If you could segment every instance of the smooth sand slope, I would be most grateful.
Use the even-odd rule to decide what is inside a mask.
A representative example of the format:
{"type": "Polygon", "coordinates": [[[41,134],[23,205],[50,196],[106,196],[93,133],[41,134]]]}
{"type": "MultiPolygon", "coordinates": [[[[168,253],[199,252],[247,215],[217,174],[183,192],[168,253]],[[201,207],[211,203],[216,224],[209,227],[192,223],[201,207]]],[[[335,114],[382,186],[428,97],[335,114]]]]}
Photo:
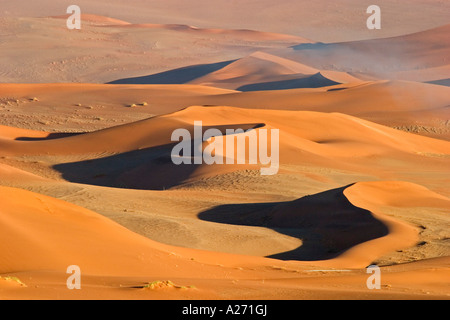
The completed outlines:
{"type": "Polygon", "coordinates": [[[152,24],[132,25],[112,18],[88,14],[82,16],[83,27],[79,30],[69,30],[66,26],[66,19],[59,17],[23,18],[8,17],[0,19],[0,26],[3,32],[0,36],[0,49],[2,53],[0,60],[0,82],[31,83],[79,82],[104,83],[127,77],[134,77],[157,73],[196,64],[207,64],[237,59],[259,50],[283,48],[310,41],[298,36],[246,30],[203,29],[193,28],[186,25],[160,25],[152,24]],[[25,54],[17,53],[30,51],[34,52],[32,60],[25,54]],[[184,52],[181,56],[178,52],[184,52]]]}
{"type": "Polygon", "coordinates": [[[323,74],[319,70],[297,62],[279,57],[263,52],[256,52],[249,56],[232,63],[219,70],[189,82],[192,84],[196,84],[233,89],[241,91],[275,90],[301,88],[310,88],[331,86],[341,83],[356,82],[360,82],[360,80],[347,74],[338,72],[331,72],[323,74]]]}
{"type": "MultiPolygon", "coordinates": [[[[9,132],[0,141],[5,162],[59,181],[67,181],[98,186],[147,190],[161,190],[175,188],[173,195],[178,197],[191,190],[215,190],[229,192],[241,184],[263,194],[276,186],[285,184],[295,198],[314,187],[332,189],[332,184],[348,185],[361,179],[404,180],[423,185],[432,190],[447,196],[449,142],[406,133],[343,114],[292,111],[254,110],[226,107],[191,107],[175,113],[94,132],[55,139],[33,141],[13,140],[18,133],[9,132]],[[170,155],[173,143],[169,140],[174,129],[183,128],[193,131],[193,122],[202,119],[204,127],[253,129],[257,131],[274,128],[280,129],[280,175],[270,178],[258,177],[258,165],[186,165],[176,166],[171,162],[170,155]],[[334,177],[338,172],[346,172],[346,179],[334,177]],[[230,115],[234,120],[230,125],[230,115]]],[[[209,210],[214,201],[199,207],[189,203],[185,218],[193,219],[201,211],[209,210]]],[[[204,249],[217,248],[217,243],[204,241],[195,246],[204,249]]],[[[444,252],[446,237],[442,236],[436,243],[437,251],[444,252]]],[[[280,238],[284,250],[296,244],[290,239],[280,238]]],[[[344,241],[333,253],[339,252],[355,245],[344,241]]],[[[143,223],[124,222],[128,227],[143,232],[138,225],[143,223]]],[[[171,239],[170,243],[183,244],[182,235],[171,239]]],[[[256,253],[254,243],[241,252],[256,253]]],[[[222,250],[231,251],[233,246],[217,240],[225,246],[222,250]]],[[[374,232],[374,236],[379,237],[385,235],[383,229],[374,232]]],[[[301,233],[283,233],[291,237],[301,237],[301,233]]],[[[124,196],[138,196],[124,190],[124,196]]],[[[126,221],[123,211],[117,218],[126,221]]],[[[147,230],[142,233],[151,237],[152,232],[147,230]]],[[[254,203],[250,197],[242,202],[254,203]]],[[[338,205],[332,200],[328,208],[338,205]]],[[[207,221],[216,221],[209,214],[207,221]]],[[[158,233],[158,240],[165,237],[158,233]]],[[[51,188],[42,191],[52,193],[51,188]]],[[[278,197],[272,192],[272,200],[278,197]]],[[[320,249],[314,258],[320,257],[320,249]]],[[[268,226],[258,223],[259,228],[268,226]]],[[[164,203],[161,212],[166,211],[164,203]]],[[[281,227],[275,223],[272,228],[281,227]]],[[[405,256],[398,259],[409,259],[405,256]]],[[[219,154],[225,151],[217,150],[219,154]]],[[[184,220],[178,217],[178,222],[184,220]]],[[[326,254],[321,257],[331,257],[326,254]]]]}
{"type": "MultiPolygon", "coordinates": [[[[249,84],[285,81],[299,78],[303,75],[316,73],[321,71],[323,76],[332,81],[351,82],[360,80],[391,79],[433,82],[449,79],[448,69],[449,43],[449,25],[442,23],[439,27],[416,33],[387,38],[355,41],[323,43],[316,38],[307,39],[301,34],[292,35],[231,28],[201,28],[186,24],[157,24],[152,21],[136,24],[104,16],[87,13],[82,15],[83,25],[82,30],[68,30],[65,25],[66,15],[41,18],[5,17],[0,22],[3,31],[1,47],[3,54],[0,60],[2,82],[34,83],[63,82],[91,82],[104,83],[117,81],[121,83],[138,78],[139,83],[145,83],[142,78],[189,66],[208,65],[243,59],[203,79],[190,79],[196,83],[207,83],[235,89],[249,84]],[[15,52],[30,49],[36,52],[31,62],[25,55],[17,55],[15,52]],[[175,53],[181,51],[185,53],[181,56],[175,53]],[[311,73],[312,68],[319,71],[311,73]]],[[[290,86],[305,87],[305,82],[299,82],[290,86]]]]}
{"type": "Polygon", "coordinates": [[[448,121],[450,100],[450,88],[442,86],[403,81],[376,81],[370,82],[345,84],[328,87],[311,89],[299,89],[259,92],[237,92],[230,90],[190,85],[108,85],[86,84],[0,84],[0,109],[5,111],[0,119],[0,124],[46,131],[71,132],[81,132],[104,128],[148,118],[149,116],[170,113],[194,105],[225,105],[253,109],[298,110],[326,112],[340,112],[410,132],[448,140],[450,136],[450,125],[448,121]]]}
{"type": "MultiPolygon", "coordinates": [[[[448,22],[449,3],[438,0],[412,0],[407,2],[393,2],[389,0],[380,0],[376,3],[382,8],[382,30],[367,30],[366,21],[369,16],[366,12],[367,7],[373,3],[362,3],[358,0],[345,0],[338,3],[330,0],[323,0],[314,2],[303,0],[280,0],[275,3],[270,0],[225,2],[218,0],[195,0],[188,3],[183,0],[173,0],[167,1],[153,0],[145,1],[135,0],[125,1],[121,0],[97,1],[80,0],[76,2],[84,13],[104,15],[133,23],[156,23],[165,24],[178,23],[196,26],[200,28],[250,29],[305,36],[319,41],[330,42],[393,36],[416,32],[439,26],[448,22]]],[[[66,8],[74,3],[68,0],[56,2],[49,0],[32,1],[24,0],[21,2],[3,1],[0,17],[56,16],[65,14],[66,8]]]]}
{"type": "MultiPolygon", "coordinates": [[[[335,43],[300,43],[294,46],[269,50],[263,52],[259,51],[226,65],[219,70],[215,70],[206,75],[202,75],[188,82],[194,84],[201,84],[245,91],[272,90],[299,88],[310,88],[330,86],[339,83],[358,83],[362,80],[382,80],[387,79],[426,82],[444,85],[450,76],[448,69],[449,63],[448,58],[450,51],[450,24],[433,29],[412,34],[389,38],[335,43]]],[[[147,77],[153,81],[148,83],[156,83],[158,75],[147,77]]],[[[133,83],[133,78],[120,80],[126,83],[133,83]]],[[[170,74],[182,74],[181,70],[172,70],[170,74]]],[[[159,78],[163,80],[166,74],[159,74],[159,78]]],[[[181,81],[177,84],[187,83],[181,81]]]]}
{"type": "MultiPolygon", "coordinates": [[[[345,297],[394,297],[409,296],[401,286],[390,285],[374,296],[363,290],[364,278],[358,269],[363,267],[378,253],[413,244],[415,239],[414,229],[378,213],[376,217],[389,225],[389,235],[354,248],[335,261],[317,262],[311,264],[298,262],[284,262],[253,257],[230,255],[177,248],[159,244],[135,234],[112,222],[92,212],[62,201],[17,189],[1,187],[2,209],[1,230],[2,244],[0,289],[3,297],[53,298],[57,295],[66,298],[132,298],[136,299],[161,298],[234,298],[242,296],[232,289],[242,282],[248,289],[247,297],[284,298],[314,297],[316,289],[330,291],[325,294],[330,297],[345,292],[345,297]],[[310,277],[313,265],[320,267],[350,267],[358,268],[348,273],[334,275],[333,290],[319,278],[310,277]],[[77,264],[83,272],[83,289],[77,292],[69,291],[65,286],[67,266],[77,264]],[[153,289],[146,289],[145,285],[158,280],[175,279],[173,283],[159,284],[153,289]],[[348,287],[354,288],[353,294],[348,292],[348,287]],[[261,280],[267,278],[274,279],[267,282],[261,280]]],[[[428,283],[422,290],[430,290],[434,297],[445,297],[445,285],[435,283],[435,279],[442,278],[448,268],[446,260],[437,260],[442,266],[428,270],[434,261],[412,268],[403,266],[386,268],[389,283],[394,283],[409,273],[417,274],[411,287],[428,283]]],[[[382,201],[375,193],[389,191],[393,184],[366,184],[352,186],[344,191],[350,194],[351,201],[382,201]],[[374,191],[368,194],[366,188],[370,188],[374,191]],[[362,190],[364,197],[358,195],[362,190]]],[[[423,199],[440,198],[444,205],[449,205],[449,200],[425,191],[423,199]]],[[[408,192],[415,185],[394,184],[397,190],[408,192]]],[[[371,212],[360,212],[369,216],[371,212]]]]}

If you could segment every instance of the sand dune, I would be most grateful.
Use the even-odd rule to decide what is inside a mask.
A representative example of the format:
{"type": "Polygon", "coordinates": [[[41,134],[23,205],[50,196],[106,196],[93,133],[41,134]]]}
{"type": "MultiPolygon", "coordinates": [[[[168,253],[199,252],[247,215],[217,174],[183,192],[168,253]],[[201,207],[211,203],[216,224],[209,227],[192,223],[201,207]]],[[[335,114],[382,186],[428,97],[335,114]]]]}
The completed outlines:
{"type": "Polygon", "coordinates": [[[118,19],[92,14],[84,14],[81,19],[85,21],[81,30],[70,30],[66,28],[65,15],[58,18],[48,18],[48,14],[42,18],[21,18],[5,17],[0,22],[0,27],[6,32],[0,36],[0,48],[3,54],[0,60],[1,72],[0,71],[1,82],[29,83],[82,82],[106,83],[118,79],[148,75],[197,64],[207,64],[237,59],[257,51],[272,48],[282,48],[309,41],[297,36],[247,30],[211,29],[201,29],[180,25],[161,24],[147,25],[132,25],[118,19]],[[32,63],[26,56],[16,54],[22,50],[26,53],[29,49],[35,52],[32,63]],[[172,53],[182,51],[188,47],[190,52],[180,56],[172,53]]]}
{"type": "Polygon", "coordinates": [[[262,52],[256,52],[249,56],[232,63],[219,70],[194,80],[190,83],[207,85],[219,87],[226,87],[230,89],[236,89],[243,85],[256,83],[267,82],[274,78],[282,76],[299,74],[310,75],[317,73],[318,70],[290,60],[281,58],[262,52]]]}
{"type": "MultiPolygon", "coordinates": [[[[27,287],[2,279],[0,288],[7,296],[52,297],[56,293],[74,297],[65,291],[66,266],[75,264],[83,268],[85,292],[77,297],[146,298],[188,297],[193,298],[238,296],[227,289],[231,282],[223,279],[224,272],[228,272],[230,281],[247,281],[247,286],[260,290],[268,297],[299,297],[293,290],[311,269],[336,268],[361,269],[378,259],[389,265],[397,261],[409,261],[408,254],[422,254],[420,242],[429,237],[421,232],[420,223],[429,230],[438,230],[448,222],[438,214],[449,209],[450,199],[413,183],[379,181],[360,183],[281,203],[252,204],[238,203],[233,206],[214,207],[200,213],[197,219],[219,223],[221,228],[263,228],[278,232],[279,252],[270,255],[271,259],[254,256],[251,242],[245,247],[246,255],[229,255],[230,249],[218,247],[222,235],[215,236],[216,241],[199,246],[202,250],[175,247],[150,240],[90,211],[56,199],[12,188],[2,188],[3,237],[2,276],[17,276],[27,287]],[[399,210],[432,206],[436,211],[434,220],[425,222],[421,213],[409,215],[407,220],[399,210]],[[147,292],[142,287],[161,278],[174,281],[169,290],[147,292]],[[259,285],[257,280],[269,277],[280,279],[268,287],[259,285]],[[302,242],[299,247],[286,250],[292,237],[302,242]],[[197,276],[200,272],[208,275],[208,284],[197,276]],[[195,285],[197,289],[177,289],[176,285],[183,286],[195,285]],[[285,270],[297,270],[299,276],[292,280],[292,273],[285,270]],[[288,287],[281,291],[272,289],[281,285],[288,287]],[[216,252],[205,251],[214,246],[216,252]],[[398,250],[406,253],[398,257],[398,250]]],[[[234,171],[249,170],[247,166],[201,166],[192,171],[182,167],[176,171],[170,161],[161,161],[162,150],[170,145],[170,135],[174,128],[192,128],[193,121],[201,119],[205,126],[228,128],[281,128],[281,167],[283,171],[293,166],[304,166],[370,173],[385,178],[401,163],[404,170],[414,167],[417,180],[437,190],[437,185],[444,184],[445,176],[419,177],[422,172],[446,170],[449,142],[406,133],[343,114],[299,111],[259,110],[228,107],[203,107],[199,106],[137,122],[94,132],[48,140],[46,133],[2,127],[1,147],[2,155],[12,159],[47,161],[63,174],[62,179],[81,179],[83,183],[112,186],[151,189],[156,186],[135,184],[140,181],[160,181],[170,183],[167,173],[172,172],[178,180],[177,184],[187,183],[184,198],[196,182],[206,181],[220,188],[211,178],[224,177],[234,171]],[[15,139],[27,137],[42,139],[27,141],[15,139]],[[80,159],[79,163],[70,163],[71,159],[80,159]],[[129,155],[130,151],[136,152],[135,159],[129,155]]],[[[3,184],[14,185],[20,179],[31,189],[36,181],[34,176],[2,166],[0,178],[3,184]]],[[[445,240],[438,240],[426,258],[442,257],[445,240]]],[[[355,286],[361,278],[346,277],[335,280],[343,286],[355,286]]],[[[435,273],[420,273],[420,281],[428,281],[435,273]]],[[[306,286],[306,296],[313,296],[317,289],[306,286]]],[[[58,189],[69,188],[69,184],[60,179],[58,189]]],[[[437,296],[445,292],[440,286],[434,288],[437,296]]],[[[152,205],[164,210],[163,200],[152,205]]],[[[154,232],[151,228],[145,234],[151,238],[154,232]]],[[[333,290],[333,296],[341,292],[339,287],[333,290]]],[[[319,278],[314,278],[311,283],[320,284],[319,278]]],[[[147,224],[144,218],[137,225],[147,224]]],[[[392,272],[392,282],[398,281],[392,272]]],[[[398,179],[401,173],[392,173],[398,179]]]]}
{"type": "Polygon", "coordinates": [[[311,76],[303,76],[303,75],[295,77],[280,77],[278,80],[266,82],[249,84],[242,86],[236,89],[244,92],[253,91],[280,90],[296,89],[301,88],[314,88],[329,87],[337,85],[341,83],[329,79],[320,72],[311,76]]]}
{"type": "Polygon", "coordinates": [[[108,151],[112,153],[123,152],[169,144],[171,135],[175,129],[185,127],[193,131],[193,122],[201,119],[204,126],[230,126],[230,128],[241,125],[246,130],[248,123],[262,123],[267,127],[282,127],[285,134],[296,135],[297,139],[282,143],[303,148],[309,152],[332,157],[341,155],[345,157],[350,156],[339,152],[339,144],[350,141],[361,142],[368,146],[359,150],[355,144],[353,156],[371,154],[368,141],[373,145],[382,145],[386,148],[412,153],[423,152],[448,154],[448,142],[413,135],[372,123],[343,114],[329,114],[306,111],[285,111],[259,110],[257,118],[252,110],[229,107],[190,107],[175,113],[156,117],[129,124],[114,127],[94,132],[57,139],[38,141],[22,141],[12,140],[10,135],[1,141],[3,154],[23,155],[42,154],[76,154],[103,153],[108,151]],[[234,113],[234,125],[230,125],[224,115],[234,113]],[[329,133],[322,131],[320,123],[328,123],[329,133]]]}
{"type": "MultiPolygon", "coordinates": [[[[156,0],[145,1],[131,0],[125,3],[121,0],[101,0],[94,2],[86,0],[80,0],[76,3],[82,8],[82,12],[100,15],[105,15],[133,23],[154,23],[165,24],[178,23],[188,25],[195,25],[201,28],[222,28],[226,29],[235,28],[258,30],[288,34],[301,35],[319,41],[327,42],[344,41],[401,35],[433,28],[448,23],[448,15],[449,7],[448,3],[438,0],[412,0],[407,3],[399,3],[386,0],[380,0],[377,4],[383,8],[383,28],[375,32],[365,27],[367,17],[366,10],[369,4],[361,5],[360,0],[346,0],[341,3],[326,1],[313,2],[293,0],[282,0],[275,3],[269,0],[261,0],[257,2],[240,1],[236,2],[227,2],[204,0],[195,0],[188,4],[182,0],[174,0],[163,2],[156,0]]],[[[65,9],[74,3],[67,0],[63,0],[57,3],[50,0],[42,0],[38,2],[26,0],[20,3],[10,1],[3,3],[1,17],[55,16],[65,14],[65,9]]]]}
{"type": "Polygon", "coordinates": [[[122,79],[110,82],[114,84],[193,84],[245,91],[272,90],[281,90],[299,88],[312,88],[330,86],[342,83],[359,83],[361,80],[347,73],[335,71],[322,71],[294,61],[263,52],[256,52],[248,56],[234,61],[229,61],[206,65],[192,66],[152,75],[134,78],[122,79]]]}
{"type": "Polygon", "coordinates": [[[370,82],[337,85],[325,88],[284,90],[265,92],[241,92],[201,86],[185,85],[123,85],[119,86],[88,84],[35,84],[31,85],[7,84],[0,85],[0,107],[7,111],[0,120],[0,124],[46,131],[71,132],[90,131],[145,119],[150,116],[169,113],[194,105],[224,105],[254,109],[295,110],[344,113],[388,126],[419,134],[449,140],[450,130],[448,122],[449,88],[442,86],[401,81],[376,81],[370,82]],[[131,104],[136,104],[137,108],[133,108],[127,113],[131,104]],[[38,101],[29,101],[34,97],[38,97],[38,101]],[[147,106],[139,105],[143,102],[148,102],[147,106]]]}
{"type": "Polygon", "coordinates": [[[260,225],[300,237],[303,241],[302,245],[297,249],[272,256],[279,259],[312,260],[320,265],[332,267],[362,267],[371,263],[381,256],[398,250],[416,246],[419,242],[421,228],[391,217],[396,208],[434,207],[446,211],[450,208],[450,199],[415,184],[395,181],[380,181],[378,182],[362,182],[283,203],[251,204],[236,206],[222,206],[201,213],[199,218],[217,222],[241,225],[260,225]],[[411,196],[415,199],[411,203],[411,196]]]}
{"type": "Polygon", "coordinates": [[[194,300],[341,299],[449,299],[450,251],[450,89],[448,4],[438,0],[413,0],[403,3],[381,0],[382,29],[366,29],[367,6],[356,0],[339,2],[286,0],[274,1],[138,0],[78,1],[82,14],[81,30],[69,30],[66,25],[68,1],[3,1],[0,13],[0,223],[0,299],[190,299],[194,300]],[[381,267],[381,287],[373,290],[367,284],[369,264],[381,267]],[[68,266],[80,267],[82,290],[70,290],[68,266]]]}
{"type": "MultiPolygon", "coordinates": [[[[157,29],[170,30],[182,32],[188,32],[200,35],[220,35],[228,37],[238,37],[243,40],[250,41],[286,41],[302,43],[311,43],[312,41],[299,36],[281,34],[270,32],[265,32],[243,29],[215,29],[199,28],[194,26],[179,24],[153,24],[149,23],[143,24],[136,24],[122,23],[121,27],[125,28],[150,29],[157,29]]],[[[95,19],[101,21],[106,19],[95,19]]]]}
{"type": "MultiPolygon", "coordinates": [[[[37,156],[50,155],[62,157],[60,163],[53,168],[62,173],[65,178],[73,181],[92,184],[136,188],[163,189],[245,169],[255,169],[255,165],[199,166],[175,166],[170,157],[174,144],[171,140],[172,131],[181,128],[186,128],[193,134],[195,121],[202,120],[204,129],[215,128],[232,129],[240,128],[246,130],[253,127],[256,132],[263,129],[279,128],[280,132],[281,165],[302,165],[309,164],[325,166],[328,161],[334,161],[329,166],[336,168],[360,168],[356,170],[368,173],[381,166],[387,168],[389,164],[378,164],[377,158],[381,156],[410,165],[418,165],[424,157],[436,156],[428,160],[442,167],[449,154],[449,142],[414,135],[346,115],[335,113],[330,114],[314,112],[294,111],[252,110],[228,107],[191,107],[178,112],[94,132],[53,139],[25,141],[2,138],[0,144],[3,156],[37,156]],[[153,177],[155,171],[163,175],[171,174],[164,180],[153,177]],[[80,159],[74,162],[63,159],[80,159]],[[228,120],[232,114],[233,124],[228,120]],[[352,158],[351,166],[346,162],[352,158]]],[[[216,150],[220,155],[225,150],[216,150]]]]}
{"type": "MultiPolygon", "coordinates": [[[[59,200],[16,189],[2,187],[2,238],[1,275],[12,274],[18,276],[16,281],[0,280],[0,290],[12,298],[19,293],[23,296],[51,298],[54,294],[82,298],[88,298],[100,294],[112,298],[125,297],[137,299],[185,296],[192,298],[224,295],[235,298],[235,293],[225,293],[228,281],[221,278],[225,271],[233,281],[247,281],[247,285],[275,297],[280,291],[273,292],[272,285],[259,285],[258,278],[271,276],[278,279],[274,285],[287,284],[304,279],[310,267],[303,262],[276,262],[270,259],[205,252],[189,249],[176,248],[160,244],[135,234],[116,224],[92,212],[59,200]],[[83,273],[83,291],[79,294],[71,293],[65,289],[65,271],[68,265],[78,264],[83,273]],[[142,287],[162,277],[175,280],[185,289],[177,289],[177,284],[165,290],[147,291],[142,287]],[[200,269],[203,275],[208,274],[208,284],[197,277],[200,269]],[[298,270],[294,279],[290,270],[298,270]],[[250,271],[257,266],[260,271],[250,271]],[[188,289],[193,283],[197,287],[188,289]]],[[[414,228],[387,217],[378,212],[374,216],[389,227],[389,235],[363,243],[332,260],[314,262],[312,266],[321,267],[360,268],[370,263],[371,259],[383,252],[414,244],[416,232],[414,228]]],[[[423,194],[426,203],[436,197],[443,200],[443,205],[449,206],[450,201],[411,184],[378,182],[359,184],[343,189],[349,200],[364,208],[381,209],[372,201],[384,201],[379,192],[391,192],[393,187],[405,195],[411,190],[423,194]],[[369,187],[373,192],[366,192],[369,187]]],[[[277,224],[286,223],[290,220],[301,224],[302,218],[285,212],[307,209],[297,201],[289,205],[276,206],[272,213],[278,220],[277,224]]],[[[326,224],[333,221],[342,227],[341,222],[352,222],[340,215],[330,215],[328,220],[319,219],[318,230],[326,231],[326,224]]],[[[348,202],[341,208],[349,214],[370,218],[370,212],[353,207],[348,202]]],[[[341,286],[354,286],[358,279],[342,277],[334,294],[339,294],[341,286]]],[[[395,276],[397,267],[385,273],[394,284],[405,273],[395,276]]],[[[435,273],[428,273],[415,279],[420,283],[429,280],[435,273]]],[[[359,232],[368,234],[362,227],[362,220],[353,221],[359,232]]],[[[310,296],[316,289],[307,285],[305,289],[310,296]]],[[[329,211],[319,202],[319,214],[329,211]]],[[[283,296],[294,297],[286,287],[283,296]]],[[[320,285],[320,279],[309,278],[315,285],[320,285]]],[[[425,266],[417,266],[415,270],[424,270],[425,266]]],[[[314,200],[305,200],[315,207],[314,200]]],[[[441,293],[443,288],[438,286],[441,293]]]]}
{"type": "MultiPolygon", "coordinates": [[[[267,87],[273,87],[276,91],[278,87],[275,81],[290,80],[321,71],[323,76],[340,83],[349,82],[358,82],[362,79],[391,79],[426,82],[444,80],[449,78],[447,57],[450,53],[448,44],[450,35],[450,24],[430,30],[408,35],[390,38],[326,44],[306,42],[296,45],[290,48],[275,49],[268,52],[257,52],[232,63],[219,70],[190,81],[195,84],[202,84],[232,89],[236,89],[261,83],[267,83],[267,87]],[[280,78],[289,74],[292,78],[280,78]]],[[[289,88],[301,88],[301,84],[296,86],[291,82],[289,88]]],[[[259,86],[253,86],[256,91],[259,86]]]]}
{"type": "MultiPolygon", "coordinates": [[[[440,77],[448,78],[448,73],[444,72],[445,67],[448,63],[447,58],[450,53],[449,39],[450,35],[450,24],[437,28],[413,34],[389,38],[326,44],[322,43],[312,44],[302,44],[295,46],[288,50],[284,49],[274,51],[273,53],[288,59],[300,62],[319,69],[349,72],[354,75],[363,75],[374,76],[380,79],[394,79],[424,81],[428,81],[430,76],[430,69],[443,68],[440,77]]],[[[433,77],[439,76],[436,73],[433,77]]]]}
{"type": "MultiPolygon", "coordinates": [[[[82,13],[81,16],[82,23],[87,22],[94,25],[100,25],[115,26],[124,25],[128,25],[131,23],[122,20],[116,19],[109,17],[91,14],[86,14],[82,13]]],[[[65,15],[55,16],[49,18],[63,19],[67,20],[71,15],[67,14],[65,15]]]]}

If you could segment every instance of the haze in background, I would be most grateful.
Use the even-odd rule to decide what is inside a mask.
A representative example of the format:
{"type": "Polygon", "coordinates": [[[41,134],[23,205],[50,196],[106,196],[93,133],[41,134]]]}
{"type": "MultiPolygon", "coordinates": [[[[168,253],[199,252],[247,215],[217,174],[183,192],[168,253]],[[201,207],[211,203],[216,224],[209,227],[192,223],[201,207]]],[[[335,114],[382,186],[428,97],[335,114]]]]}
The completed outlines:
{"type": "Polygon", "coordinates": [[[241,28],[297,35],[324,42],[333,42],[395,36],[421,31],[450,23],[450,2],[441,0],[413,0],[409,1],[391,0],[344,0],[340,1],[326,0],[321,1],[293,0],[260,0],[256,1],[242,0],[227,1],[223,0],[194,0],[190,1],[180,0],[100,0],[96,1],[80,0],[2,1],[0,3],[0,17],[12,16],[19,17],[34,17],[60,15],[65,13],[66,8],[73,3],[81,7],[82,12],[112,17],[134,23],[174,23],[192,25],[202,28],[241,28]],[[373,4],[380,6],[382,11],[382,29],[375,31],[366,29],[366,9],[373,4]]]}

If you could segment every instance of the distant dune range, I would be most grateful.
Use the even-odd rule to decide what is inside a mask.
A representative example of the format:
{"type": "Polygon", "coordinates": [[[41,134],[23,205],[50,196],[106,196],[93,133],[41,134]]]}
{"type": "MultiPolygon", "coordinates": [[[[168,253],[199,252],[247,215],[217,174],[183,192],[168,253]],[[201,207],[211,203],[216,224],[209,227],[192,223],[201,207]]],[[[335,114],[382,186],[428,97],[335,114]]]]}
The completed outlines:
{"type": "MultiPolygon", "coordinates": [[[[0,273],[14,275],[0,279],[0,290],[10,298],[46,299],[54,297],[76,299],[164,299],[239,298],[239,293],[233,289],[237,283],[244,285],[252,291],[247,297],[254,298],[278,298],[293,299],[318,297],[313,285],[318,285],[329,292],[327,297],[356,297],[363,293],[361,289],[351,293],[340,288],[362,282],[364,275],[350,270],[339,282],[338,288],[331,289],[330,285],[323,285],[320,280],[311,281],[309,270],[315,271],[305,263],[285,262],[253,257],[216,253],[172,247],[157,243],[136,234],[92,212],[63,201],[17,189],[1,187],[2,219],[0,223],[2,256],[0,273]],[[65,288],[65,269],[75,261],[83,273],[82,291],[70,291],[65,288]],[[158,279],[172,279],[171,283],[159,281],[155,289],[145,289],[146,285],[157,283],[158,279]],[[277,280],[260,281],[269,276],[277,280]],[[12,224],[22,228],[11,228],[12,224]]],[[[441,281],[449,262],[443,258],[436,260],[442,267],[430,268],[429,264],[419,264],[413,268],[402,266],[386,268],[383,274],[390,283],[398,283],[404,277],[411,277],[411,287],[419,287],[429,283],[427,289],[432,290],[435,297],[445,297],[445,287],[441,281]]],[[[335,266],[349,266],[350,260],[355,267],[366,265],[371,257],[369,247],[377,241],[377,251],[396,248],[414,242],[414,229],[391,221],[390,234],[358,247],[337,262],[335,266]],[[366,256],[354,253],[363,251],[366,256]]],[[[393,288],[381,296],[385,298],[398,296],[400,292],[393,288]]],[[[359,185],[347,189],[353,191],[352,200],[356,202],[359,185]]],[[[360,187],[379,189],[383,185],[367,183],[360,187]]],[[[403,297],[413,298],[414,294],[402,293],[403,297]]],[[[322,267],[330,268],[330,262],[324,261],[322,267]]],[[[328,276],[336,276],[331,269],[328,276]]],[[[359,215],[371,215],[368,211],[359,215]]],[[[315,268],[322,266],[319,260],[315,268]]],[[[328,275],[326,269],[322,274],[328,275]]],[[[360,209],[354,208],[355,213],[360,209]]]]}
{"type": "Polygon", "coordinates": [[[237,59],[259,50],[283,48],[311,41],[298,36],[247,30],[201,29],[185,25],[163,24],[150,24],[132,25],[116,19],[88,14],[82,14],[83,26],[81,30],[69,30],[66,26],[66,16],[35,18],[18,18],[8,17],[0,19],[0,26],[3,32],[0,36],[0,48],[2,55],[0,62],[0,82],[25,83],[84,82],[104,83],[125,77],[139,76],[145,74],[162,72],[195,64],[208,64],[237,59]],[[24,52],[31,49],[35,52],[31,60],[25,55],[17,54],[18,50],[24,52]],[[185,54],[179,55],[182,50],[185,54]]]}
{"type": "MultiPolygon", "coordinates": [[[[435,29],[404,36],[390,38],[327,44],[321,43],[305,43],[286,48],[254,53],[220,69],[191,81],[183,81],[185,72],[189,72],[189,68],[158,74],[162,84],[170,73],[172,83],[181,83],[201,84],[245,91],[269,90],[322,87],[338,83],[351,83],[363,80],[388,79],[428,82],[445,85],[450,75],[449,71],[450,59],[450,24],[435,29]],[[318,73],[321,77],[317,78],[318,73]]],[[[118,80],[111,83],[144,83],[144,78],[118,80]]],[[[148,77],[152,84],[157,83],[158,75],[148,77]]]]}
{"type": "MultiPolygon", "coordinates": [[[[30,133],[21,129],[14,133],[9,127],[1,130],[5,132],[0,142],[2,154],[8,158],[22,161],[38,161],[41,165],[23,167],[34,172],[38,167],[44,175],[49,170],[60,173],[62,179],[78,183],[120,188],[149,190],[184,189],[211,187],[228,190],[235,174],[250,174],[259,167],[252,165],[175,166],[169,156],[174,143],[170,141],[171,133],[178,128],[186,128],[192,132],[193,122],[200,117],[205,127],[255,129],[280,128],[280,174],[289,176],[294,167],[321,168],[352,173],[348,176],[363,176],[386,180],[406,180],[421,184],[448,196],[448,191],[445,187],[449,176],[440,174],[447,171],[450,142],[403,132],[343,114],[300,111],[253,110],[228,107],[191,107],[181,111],[141,121],[88,133],[54,139],[40,140],[25,139],[27,135],[33,137],[42,137],[42,133],[30,133]]],[[[265,180],[253,176],[252,181],[265,180]]]]}
{"type": "MultiPolygon", "coordinates": [[[[363,3],[359,0],[343,0],[338,3],[331,0],[325,0],[313,2],[304,0],[280,0],[275,3],[271,0],[248,1],[242,0],[228,2],[219,0],[193,0],[188,3],[184,0],[170,0],[166,1],[156,0],[98,0],[94,2],[87,0],[78,0],[77,5],[86,13],[111,17],[134,24],[152,23],[159,24],[169,24],[176,23],[206,28],[232,29],[238,27],[244,29],[257,30],[302,36],[324,42],[349,41],[348,40],[388,37],[416,32],[436,27],[449,22],[450,6],[448,2],[439,0],[412,0],[405,2],[386,0],[378,0],[377,5],[382,8],[382,29],[373,31],[366,29],[367,7],[373,3],[363,3]]],[[[69,0],[42,0],[38,2],[30,0],[22,0],[21,2],[3,1],[0,17],[56,16],[65,14],[66,8],[74,3],[69,0]]]]}

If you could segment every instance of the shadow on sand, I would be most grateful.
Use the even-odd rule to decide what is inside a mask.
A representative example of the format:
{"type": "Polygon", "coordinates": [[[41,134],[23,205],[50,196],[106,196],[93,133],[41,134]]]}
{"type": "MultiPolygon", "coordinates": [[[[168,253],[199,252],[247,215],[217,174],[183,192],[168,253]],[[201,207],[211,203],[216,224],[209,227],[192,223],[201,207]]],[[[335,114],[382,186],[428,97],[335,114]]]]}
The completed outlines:
{"type": "Polygon", "coordinates": [[[361,243],[387,235],[388,231],[387,227],[373,216],[369,211],[353,206],[344,195],[344,190],[350,186],[339,188],[287,202],[243,204],[222,205],[200,213],[199,218],[206,221],[234,225],[266,227],[283,234],[301,239],[303,244],[294,250],[272,255],[268,257],[283,260],[289,260],[312,261],[332,259],[354,246],[361,243]]]}
{"type": "MultiPolygon", "coordinates": [[[[174,146],[180,142],[175,142],[164,145],[136,150],[99,158],[92,159],[54,165],[53,168],[62,174],[63,178],[68,181],[77,183],[119,188],[147,190],[163,190],[172,188],[181,184],[191,176],[201,165],[193,164],[187,164],[175,165],[172,160],[172,151],[174,146]]],[[[242,129],[246,131],[264,127],[264,123],[252,123],[248,124],[242,124],[215,126],[223,135],[227,135],[227,129],[242,129]]],[[[194,155],[193,148],[204,142],[200,139],[197,141],[191,140],[191,155],[194,155]]],[[[204,126],[204,131],[214,127],[204,126]]]]}
{"type": "Polygon", "coordinates": [[[168,71],[151,75],[136,77],[120,79],[107,83],[109,84],[184,84],[218,70],[219,70],[235,61],[234,60],[215,63],[189,66],[168,71]]]}

